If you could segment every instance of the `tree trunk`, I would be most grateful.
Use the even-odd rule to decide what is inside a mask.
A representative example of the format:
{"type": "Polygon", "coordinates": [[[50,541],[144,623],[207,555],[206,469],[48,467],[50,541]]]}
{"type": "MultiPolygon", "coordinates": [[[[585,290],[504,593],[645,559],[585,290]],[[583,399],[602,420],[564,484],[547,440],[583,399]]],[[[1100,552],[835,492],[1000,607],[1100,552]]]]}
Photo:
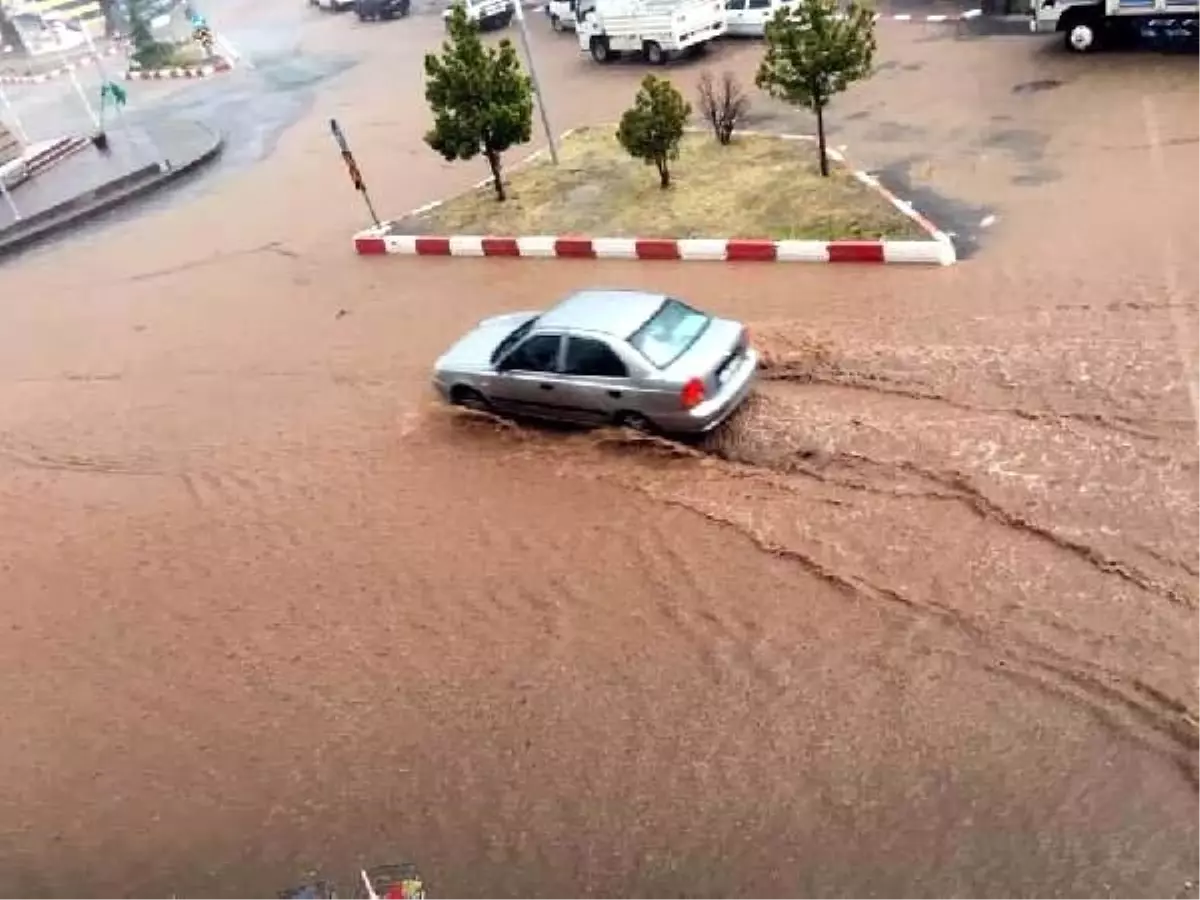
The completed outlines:
{"type": "Polygon", "coordinates": [[[660,186],[663,190],[670,188],[670,173],[667,160],[664,158],[655,161],[660,177],[660,186]]]}
{"type": "Polygon", "coordinates": [[[492,151],[485,151],[485,155],[489,165],[492,174],[493,184],[498,202],[502,202],[506,200],[506,194],[502,178],[501,163],[500,154],[492,151]]]}
{"type": "Polygon", "coordinates": [[[823,177],[829,177],[829,169],[826,146],[826,138],[823,119],[823,103],[817,102],[815,106],[816,117],[820,172],[823,177]]]}

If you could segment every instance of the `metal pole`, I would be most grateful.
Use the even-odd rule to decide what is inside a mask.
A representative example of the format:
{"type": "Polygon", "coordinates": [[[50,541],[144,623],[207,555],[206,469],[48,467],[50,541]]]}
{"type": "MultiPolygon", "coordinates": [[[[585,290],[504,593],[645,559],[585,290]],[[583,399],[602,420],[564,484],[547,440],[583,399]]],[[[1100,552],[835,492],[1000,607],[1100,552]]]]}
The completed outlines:
{"type": "Polygon", "coordinates": [[[6,182],[2,176],[0,176],[0,190],[16,222],[21,221],[22,217],[10,193],[6,182]]]}
{"type": "Polygon", "coordinates": [[[12,123],[19,139],[25,144],[29,144],[29,137],[19,117],[8,98],[4,89],[0,86],[0,103],[6,111],[8,116],[12,123]]]}
{"type": "Polygon", "coordinates": [[[557,141],[550,125],[544,97],[538,77],[529,41],[525,19],[523,12],[523,0],[514,0],[516,17],[518,25],[519,34],[529,70],[534,92],[536,96],[541,120],[547,141],[552,164],[558,165],[559,159],[558,154],[557,141]]]}
{"type": "Polygon", "coordinates": [[[67,61],[65,55],[60,50],[60,57],[67,69],[70,80],[84,107],[95,128],[98,130],[100,126],[99,118],[88,100],[76,73],[74,64],[67,61]]]}

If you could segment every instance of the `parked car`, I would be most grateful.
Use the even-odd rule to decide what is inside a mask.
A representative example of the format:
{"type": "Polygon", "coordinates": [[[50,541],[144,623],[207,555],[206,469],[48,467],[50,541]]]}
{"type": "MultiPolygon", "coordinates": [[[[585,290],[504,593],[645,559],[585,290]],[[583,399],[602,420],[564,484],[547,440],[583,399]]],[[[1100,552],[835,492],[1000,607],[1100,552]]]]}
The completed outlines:
{"type": "Polygon", "coordinates": [[[765,26],[774,16],[779,9],[792,7],[799,0],[726,0],[725,4],[727,28],[726,34],[736,36],[763,37],[765,33],[765,26]]]}
{"type": "Polygon", "coordinates": [[[561,32],[569,29],[574,30],[575,26],[578,0],[549,0],[544,9],[554,31],[561,32]]]}
{"type": "Polygon", "coordinates": [[[671,433],[704,433],[726,420],[748,396],[756,378],[759,354],[750,346],[747,328],[735,321],[711,316],[667,295],[625,290],[584,290],[567,297],[549,311],[512,313],[484,319],[436,361],[433,374],[434,389],[448,402],[471,408],[587,424],[621,424],[641,430],[671,433]]]}
{"type": "Polygon", "coordinates": [[[411,0],[355,0],[355,11],[360,21],[387,19],[409,16],[411,0]]]}
{"type": "MultiPolygon", "coordinates": [[[[515,5],[514,0],[454,0],[463,4],[466,11],[468,20],[476,23],[481,30],[507,27],[511,22],[515,14],[515,5]]],[[[443,20],[448,22],[451,12],[449,8],[443,11],[443,20]]]]}

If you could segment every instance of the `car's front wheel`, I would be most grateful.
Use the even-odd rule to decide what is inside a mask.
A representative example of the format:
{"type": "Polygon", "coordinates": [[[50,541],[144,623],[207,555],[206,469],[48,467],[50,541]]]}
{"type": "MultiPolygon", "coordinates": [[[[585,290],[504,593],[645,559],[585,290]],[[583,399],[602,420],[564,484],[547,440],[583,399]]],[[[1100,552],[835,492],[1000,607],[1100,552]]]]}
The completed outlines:
{"type": "Polygon", "coordinates": [[[491,405],[481,393],[473,388],[462,385],[458,385],[452,389],[450,397],[454,405],[478,411],[491,411],[491,405]]]}

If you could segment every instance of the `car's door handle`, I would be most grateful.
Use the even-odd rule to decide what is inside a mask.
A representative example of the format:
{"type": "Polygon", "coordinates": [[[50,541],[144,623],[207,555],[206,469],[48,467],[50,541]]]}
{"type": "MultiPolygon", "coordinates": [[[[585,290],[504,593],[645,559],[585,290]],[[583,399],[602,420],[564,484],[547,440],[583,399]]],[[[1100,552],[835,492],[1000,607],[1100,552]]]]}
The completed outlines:
{"type": "Polygon", "coordinates": [[[547,383],[540,383],[539,386],[541,390],[545,391],[549,391],[554,389],[554,385],[547,383]]]}
{"type": "Polygon", "coordinates": [[[613,398],[618,398],[622,397],[622,391],[613,389],[608,391],[608,395],[613,398]]]}

